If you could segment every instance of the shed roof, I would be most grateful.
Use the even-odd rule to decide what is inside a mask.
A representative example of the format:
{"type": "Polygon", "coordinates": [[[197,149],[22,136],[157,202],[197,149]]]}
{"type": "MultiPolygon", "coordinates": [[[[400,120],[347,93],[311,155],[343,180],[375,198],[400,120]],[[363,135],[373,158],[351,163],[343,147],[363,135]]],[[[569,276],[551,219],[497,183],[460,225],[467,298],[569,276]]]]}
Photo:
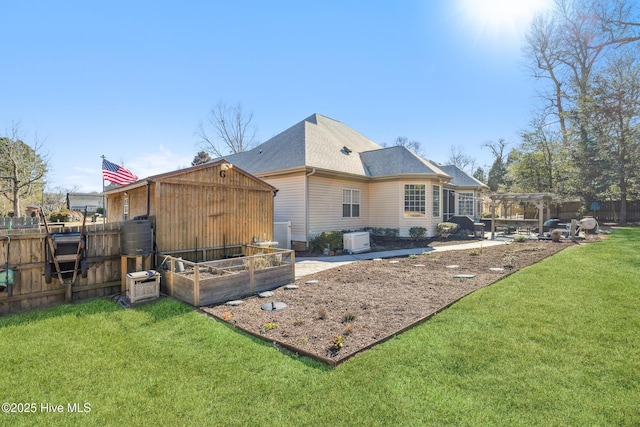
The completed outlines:
{"type": "MultiPolygon", "coordinates": [[[[147,184],[178,176],[201,169],[216,167],[225,163],[229,163],[226,159],[220,158],[213,161],[198,165],[151,176],[137,181],[131,184],[105,191],[104,194],[114,194],[147,185],[147,184]]],[[[234,170],[238,171],[243,174],[249,176],[259,182],[263,185],[273,190],[277,188],[237,166],[233,165],[234,170]]]]}

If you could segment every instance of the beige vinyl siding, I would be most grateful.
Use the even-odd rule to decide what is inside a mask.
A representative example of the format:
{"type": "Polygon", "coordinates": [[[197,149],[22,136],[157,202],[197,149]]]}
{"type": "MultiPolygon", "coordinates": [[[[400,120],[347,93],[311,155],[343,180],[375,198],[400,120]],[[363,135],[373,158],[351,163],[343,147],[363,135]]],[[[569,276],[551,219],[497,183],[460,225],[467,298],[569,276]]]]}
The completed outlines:
{"type": "Polygon", "coordinates": [[[368,192],[368,187],[367,183],[338,179],[329,178],[311,175],[309,178],[309,236],[312,237],[324,231],[331,230],[355,230],[360,229],[369,225],[368,192]],[[343,189],[354,189],[360,191],[360,217],[343,217],[343,189]]]}
{"type": "Polygon", "coordinates": [[[373,227],[394,228],[399,228],[399,212],[401,213],[403,208],[399,204],[397,193],[402,191],[402,186],[396,181],[386,181],[382,182],[377,182],[369,184],[369,203],[368,207],[369,215],[369,225],[373,227]]]}
{"type": "Polygon", "coordinates": [[[305,199],[305,175],[302,171],[301,173],[289,175],[281,177],[267,177],[262,179],[278,189],[274,202],[274,218],[276,222],[291,221],[291,239],[294,241],[306,241],[306,211],[304,203],[305,199]]]}

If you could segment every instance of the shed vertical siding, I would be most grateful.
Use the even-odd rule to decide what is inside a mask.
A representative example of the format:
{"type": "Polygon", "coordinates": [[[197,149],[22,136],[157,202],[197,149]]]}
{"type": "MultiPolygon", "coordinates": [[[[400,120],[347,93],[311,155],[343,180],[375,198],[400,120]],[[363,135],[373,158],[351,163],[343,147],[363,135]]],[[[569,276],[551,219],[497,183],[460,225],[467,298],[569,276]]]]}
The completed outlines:
{"type": "MultiPolygon", "coordinates": [[[[155,227],[156,244],[160,252],[181,251],[246,244],[251,243],[254,238],[258,240],[273,240],[273,188],[266,183],[236,168],[221,170],[221,162],[184,170],[149,178],[149,215],[155,227]]],[[[122,210],[125,191],[129,194],[130,217],[147,214],[147,185],[138,187],[109,195],[109,211],[116,219],[122,210]]]]}

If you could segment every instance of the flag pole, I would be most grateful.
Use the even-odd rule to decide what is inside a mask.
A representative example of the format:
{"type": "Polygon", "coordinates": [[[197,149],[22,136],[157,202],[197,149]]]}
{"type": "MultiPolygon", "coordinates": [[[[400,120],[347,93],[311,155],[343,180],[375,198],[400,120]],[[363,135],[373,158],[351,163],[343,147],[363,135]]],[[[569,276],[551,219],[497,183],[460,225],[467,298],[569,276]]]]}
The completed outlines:
{"type": "MultiPolygon", "coordinates": [[[[103,210],[103,216],[102,214],[103,220],[103,226],[106,222],[107,206],[106,207],[105,190],[104,177],[103,175],[102,182],[102,186],[103,210]]],[[[104,154],[99,157],[101,157],[103,161],[107,158],[104,154]]],[[[102,168],[102,163],[101,165],[101,170],[102,168]]]]}

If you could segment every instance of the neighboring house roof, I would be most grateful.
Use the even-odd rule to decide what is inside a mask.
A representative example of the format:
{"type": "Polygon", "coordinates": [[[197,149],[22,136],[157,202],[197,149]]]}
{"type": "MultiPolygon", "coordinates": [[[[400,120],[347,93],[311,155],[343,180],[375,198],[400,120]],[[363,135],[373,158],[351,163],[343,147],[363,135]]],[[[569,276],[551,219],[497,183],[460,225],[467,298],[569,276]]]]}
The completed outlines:
{"type": "Polygon", "coordinates": [[[448,184],[460,187],[479,187],[488,188],[488,186],[462,170],[458,167],[454,165],[445,165],[440,167],[442,170],[452,177],[452,180],[448,184]]]}

